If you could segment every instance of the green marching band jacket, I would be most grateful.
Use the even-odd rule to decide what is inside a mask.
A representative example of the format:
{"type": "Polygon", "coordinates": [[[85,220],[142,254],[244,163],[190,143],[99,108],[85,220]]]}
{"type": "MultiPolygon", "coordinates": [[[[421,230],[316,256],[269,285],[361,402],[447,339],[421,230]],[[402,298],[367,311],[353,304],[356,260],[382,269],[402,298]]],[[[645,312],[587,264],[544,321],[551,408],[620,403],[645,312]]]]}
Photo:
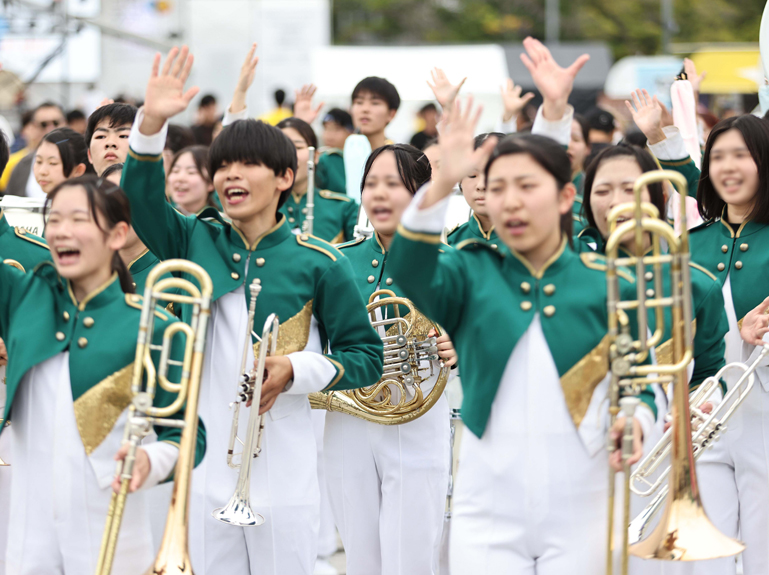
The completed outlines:
{"type": "MultiPolygon", "coordinates": [[[[23,377],[31,368],[64,351],[69,351],[70,376],[76,421],[86,453],[90,455],[109,434],[121,414],[132,402],[131,382],[142,304],[142,296],[123,293],[116,272],[106,283],[78,303],[69,284],[58,275],[52,263],[43,262],[27,275],[12,266],[0,265],[0,336],[8,348],[6,419],[12,419],[13,398],[23,377]]],[[[153,343],[161,345],[164,329],[177,319],[158,307],[155,312],[156,319],[153,343]]],[[[159,440],[179,444],[181,429],[157,426],[155,430],[159,440]]],[[[176,396],[157,386],[154,403],[157,407],[170,405],[176,396]]],[[[205,430],[202,421],[197,434],[196,464],[200,462],[205,452],[205,430]]],[[[157,366],[159,353],[153,352],[153,358],[157,366]]],[[[172,417],[183,419],[183,411],[172,417]]],[[[182,349],[180,344],[173,354],[182,349]]]]}
{"type": "Polygon", "coordinates": [[[476,215],[472,214],[471,218],[465,223],[456,227],[448,233],[447,242],[451,247],[456,247],[466,240],[476,240],[488,244],[494,249],[506,250],[506,246],[500,242],[493,226],[488,232],[484,232],[476,215]]]}
{"type": "MultiPolygon", "coordinates": [[[[367,320],[361,294],[354,284],[352,270],[349,263],[337,249],[317,237],[293,234],[285,217],[281,214],[276,225],[250,245],[239,229],[223,219],[215,209],[210,208],[195,216],[183,216],[165,200],[165,180],[161,155],[140,155],[129,149],[120,185],[130,199],[136,233],[159,259],[183,258],[201,265],[214,281],[213,301],[258,277],[262,282],[262,289],[257,301],[255,323],[259,332],[269,314],[276,313],[280,320],[278,354],[283,355],[303,350],[308,342],[312,317],[317,318],[323,347],[329,344],[332,352],[324,355],[336,369],[336,376],[326,389],[348,389],[364,386],[379,379],[383,363],[382,342],[367,320]],[[360,308],[361,314],[349,312],[360,308]]],[[[182,306],[181,317],[187,319],[190,313],[188,306],[182,306]]],[[[250,298],[249,290],[245,288],[246,307],[250,298]]]]}
{"type": "Polygon", "coordinates": [[[769,283],[769,225],[746,221],[736,230],[720,217],[690,230],[690,247],[692,259],[712,273],[722,287],[729,276],[735,314],[738,321],[742,320],[746,314],[760,304],[766,296],[769,283]]]}
{"type": "Polygon", "coordinates": [[[589,225],[583,213],[583,192],[585,173],[581,172],[576,175],[572,181],[577,190],[574,202],[572,206],[573,224],[573,235],[576,236],[589,225]]]}
{"type": "MultiPolygon", "coordinates": [[[[694,359],[694,367],[690,382],[690,391],[696,389],[706,378],[715,374],[725,363],[725,342],[724,337],[728,331],[728,323],[720,284],[712,273],[697,263],[690,262],[690,274],[692,290],[692,299],[694,359]]],[[[657,364],[672,364],[672,347],[671,334],[672,316],[670,308],[665,307],[665,328],[661,342],[655,349],[657,364]]],[[[603,239],[595,228],[585,228],[575,241],[575,249],[579,252],[595,251],[605,255],[603,239]]],[[[666,297],[671,294],[671,276],[668,264],[664,264],[662,280],[663,292],[666,297]]],[[[647,294],[655,289],[653,265],[647,265],[644,280],[646,284],[647,294]]],[[[648,316],[649,329],[654,330],[656,325],[656,315],[651,311],[648,316]]],[[[622,248],[621,253],[622,257],[631,255],[622,248]]]]}
{"type": "MultiPolygon", "coordinates": [[[[533,270],[526,260],[515,253],[502,253],[481,242],[467,242],[458,249],[440,253],[440,235],[411,232],[401,225],[390,249],[390,270],[394,279],[402,285],[403,291],[426,315],[446,328],[454,343],[462,371],[464,397],[462,409],[462,420],[476,436],[482,437],[507,362],[517,343],[527,330],[536,312],[541,314],[542,328],[557,367],[567,407],[577,428],[584,417],[595,389],[609,372],[605,267],[599,254],[577,254],[568,248],[565,236],[559,250],[539,272],[533,270]],[[503,307],[492,303],[501,301],[507,302],[503,307]],[[568,334],[580,334],[564,341],[568,334]]],[[[622,292],[626,298],[636,292],[633,277],[620,270],[622,292]]],[[[656,414],[653,391],[647,387],[641,394],[641,400],[656,414]]]]}
{"type": "Polygon", "coordinates": [[[336,148],[330,148],[323,153],[320,157],[316,167],[316,183],[320,188],[325,189],[341,194],[346,195],[346,178],[343,155],[343,151],[336,148]]]}
{"type": "Polygon", "coordinates": [[[5,260],[13,260],[22,266],[28,273],[39,263],[43,261],[51,261],[50,253],[47,245],[43,239],[28,232],[23,228],[16,228],[9,225],[1,209],[0,212],[0,256],[5,260]]]}
{"type": "MultiPolygon", "coordinates": [[[[316,188],[314,193],[313,228],[313,235],[323,240],[333,244],[349,241],[354,238],[354,228],[357,223],[359,209],[358,204],[348,196],[316,188]]],[[[292,192],[279,211],[286,216],[289,228],[301,232],[307,213],[307,194],[298,197],[292,192]]]]}

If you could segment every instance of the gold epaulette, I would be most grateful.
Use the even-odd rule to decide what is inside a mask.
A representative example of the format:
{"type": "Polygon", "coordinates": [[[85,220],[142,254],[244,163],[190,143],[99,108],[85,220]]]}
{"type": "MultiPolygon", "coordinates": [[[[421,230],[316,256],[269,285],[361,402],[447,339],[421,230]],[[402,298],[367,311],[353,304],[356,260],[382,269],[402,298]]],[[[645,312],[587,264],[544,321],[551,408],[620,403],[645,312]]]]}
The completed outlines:
{"type": "Polygon", "coordinates": [[[320,190],[319,194],[322,198],[348,202],[352,201],[351,197],[328,190],[320,190]]]}
{"type": "Polygon", "coordinates": [[[456,245],[454,249],[459,250],[480,248],[484,248],[500,256],[500,257],[504,257],[506,255],[500,251],[498,247],[493,247],[489,244],[478,239],[470,238],[471,239],[464,240],[456,245]]]}
{"type": "Polygon", "coordinates": [[[31,234],[24,228],[18,227],[14,227],[14,229],[16,236],[29,242],[40,246],[48,250],[50,250],[49,246],[45,243],[35,236],[31,234]]]}
{"type": "Polygon", "coordinates": [[[340,250],[343,249],[357,245],[358,245],[366,240],[366,238],[364,237],[360,237],[350,241],[340,244],[335,245],[336,248],[340,250]]]}
{"type": "MultiPolygon", "coordinates": [[[[579,254],[581,260],[585,266],[591,269],[599,271],[606,272],[607,268],[606,264],[604,263],[605,257],[594,252],[587,252],[579,254]]],[[[633,275],[622,269],[617,269],[617,275],[631,283],[635,283],[635,279],[633,275]]]]}
{"type": "MultiPolygon", "coordinates": [[[[127,305],[138,310],[142,310],[143,306],[143,296],[136,294],[125,294],[125,300],[127,305]]],[[[166,314],[164,309],[157,306],[154,311],[156,317],[162,320],[166,321],[170,321],[171,318],[166,314]]]]}
{"type": "Polygon", "coordinates": [[[334,246],[323,240],[314,236],[306,234],[296,235],[296,240],[299,245],[315,250],[329,257],[332,261],[336,261],[338,257],[342,256],[341,252],[338,252],[334,246]],[[317,245],[311,242],[312,239],[321,245],[317,245]]]}

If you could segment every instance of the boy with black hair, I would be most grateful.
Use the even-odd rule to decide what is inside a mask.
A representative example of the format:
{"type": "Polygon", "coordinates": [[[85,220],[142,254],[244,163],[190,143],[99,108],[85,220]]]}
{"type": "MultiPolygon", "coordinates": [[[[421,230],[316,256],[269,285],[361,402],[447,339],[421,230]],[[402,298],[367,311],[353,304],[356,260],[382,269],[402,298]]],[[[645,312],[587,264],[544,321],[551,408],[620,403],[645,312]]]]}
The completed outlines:
{"type": "MultiPolygon", "coordinates": [[[[291,192],[296,166],[296,151],[290,140],[278,129],[256,120],[239,120],[224,128],[211,147],[209,169],[227,219],[211,208],[195,216],[181,216],[165,199],[165,180],[160,161],[168,119],[185,110],[198,89],[183,90],[193,61],[186,48],[172,50],[160,74],[160,55],[156,55],[143,109],[138,114],[130,135],[130,149],[121,184],[130,200],[134,225],[140,237],[160,259],[184,258],[203,266],[215,284],[202,379],[200,410],[209,435],[208,455],[193,476],[190,537],[193,567],[198,575],[225,573],[236,575],[287,573],[310,575],[316,559],[319,513],[319,495],[315,441],[307,394],[315,391],[356,387],[356,382],[377,380],[383,371],[382,342],[365,317],[363,298],[355,285],[349,261],[330,244],[310,236],[293,234],[278,209],[291,192]],[[278,355],[268,357],[260,404],[252,406],[266,416],[260,457],[243,456],[243,465],[252,465],[250,482],[251,508],[268,523],[262,528],[244,528],[216,521],[211,515],[214,509],[226,506],[235,490],[239,472],[227,466],[226,455],[232,418],[233,383],[239,380],[245,333],[260,333],[270,313],[279,316],[278,355]],[[248,288],[257,277],[262,282],[253,325],[246,327],[248,288]]],[[[249,369],[261,342],[248,339],[246,349],[249,369]]]]}
{"type": "Polygon", "coordinates": [[[80,134],[84,135],[87,128],[87,118],[81,110],[77,109],[74,109],[66,114],[66,120],[67,126],[80,134]]]}
{"type": "Polygon", "coordinates": [[[207,94],[202,97],[198,106],[197,117],[197,121],[191,128],[194,137],[197,144],[207,146],[211,145],[213,138],[213,130],[220,116],[216,97],[211,94],[207,94]]]}
{"type": "Polygon", "coordinates": [[[128,138],[138,109],[130,104],[120,103],[112,103],[103,106],[94,111],[89,118],[85,138],[88,149],[88,157],[98,176],[110,165],[124,162],[128,153],[128,138]]]}
{"type": "Polygon", "coordinates": [[[410,143],[413,146],[421,150],[425,149],[427,143],[438,136],[438,132],[437,127],[440,115],[435,104],[431,102],[422,107],[416,115],[425,123],[423,129],[412,136],[410,143]]]}
{"type": "Polygon", "coordinates": [[[401,103],[399,94],[395,86],[385,79],[378,77],[367,77],[360,81],[354,89],[351,97],[352,103],[350,111],[355,129],[368,138],[372,151],[384,145],[395,143],[385,137],[385,128],[394,118],[401,103]]]}
{"type": "Polygon", "coordinates": [[[346,180],[343,155],[344,145],[347,138],[353,131],[353,125],[352,116],[347,112],[338,108],[333,108],[327,112],[323,120],[323,130],[322,138],[323,144],[326,148],[318,161],[316,169],[316,183],[319,188],[326,189],[342,194],[346,194],[346,180]]]}

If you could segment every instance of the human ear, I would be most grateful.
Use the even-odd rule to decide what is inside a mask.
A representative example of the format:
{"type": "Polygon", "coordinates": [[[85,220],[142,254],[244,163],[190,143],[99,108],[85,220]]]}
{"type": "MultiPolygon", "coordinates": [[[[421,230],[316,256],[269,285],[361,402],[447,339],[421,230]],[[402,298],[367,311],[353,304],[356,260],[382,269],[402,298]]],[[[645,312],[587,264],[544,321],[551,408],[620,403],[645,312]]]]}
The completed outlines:
{"type": "Polygon", "coordinates": [[[294,172],[291,168],[287,168],[283,175],[276,176],[276,185],[278,190],[282,192],[288,189],[293,184],[294,180],[294,172]]]}
{"type": "Polygon", "coordinates": [[[73,169],[69,177],[73,178],[83,176],[86,170],[86,165],[82,163],[81,163],[76,166],[73,169]]]}
{"type": "Polygon", "coordinates": [[[576,188],[573,183],[569,182],[559,191],[559,211],[562,215],[571,211],[576,195],[576,188]]]}
{"type": "Polygon", "coordinates": [[[127,239],[128,229],[129,227],[127,222],[118,222],[109,233],[107,240],[107,247],[114,251],[118,251],[124,247],[127,239]]]}
{"type": "Polygon", "coordinates": [[[397,112],[397,110],[391,109],[390,111],[389,109],[387,124],[389,124],[394,118],[397,112]]]}

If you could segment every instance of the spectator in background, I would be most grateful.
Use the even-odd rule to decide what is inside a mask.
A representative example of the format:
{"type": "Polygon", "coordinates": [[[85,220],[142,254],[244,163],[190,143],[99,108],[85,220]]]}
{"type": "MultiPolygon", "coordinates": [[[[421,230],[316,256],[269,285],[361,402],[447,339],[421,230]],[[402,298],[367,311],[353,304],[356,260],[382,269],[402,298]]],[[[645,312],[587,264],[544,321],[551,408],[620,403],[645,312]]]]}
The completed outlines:
{"type": "Polygon", "coordinates": [[[35,109],[30,123],[23,129],[28,146],[11,156],[5,171],[0,179],[0,190],[6,194],[33,197],[41,197],[45,194],[36,182],[32,168],[35,150],[44,136],[56,128],[64,126],[66,122],[62,108],[53,102],[44,102],[35,109]]]}
{"type": "Polygon", "coordinates": [[[344,144],[347,138],[353,131],[352,116],[347,112],[338,108],[333,108],[323,118],[323,129],[322,140],[325,148],[318,161],[316,172],[316,187],[329,190],[346,195],[346,181],[343,154],[344,144]]]}
{"type": "Polygon", "coordinates": [[[21,115],[21,126],[17,136],[10,150],[11,154],[13,154],[27,147],[27,132],[35,129],[33,125],[34,110],[28,110],[21,115]]]}
{"type": "Polygon", "coordinates": [[[285,90],[279,89],[274,92],[274,97],[277,107],[270,112],[259,117],[259,119],[268,124],[275,126],[281,121],[292,116],[293,114],[290,108],[284,106],[285,98],[285,90]]]}
{"type": "Polygon", "coordinates": [[[173,124],[169,124],[165,145],[163,152],[163,160],[165,173],[168,175],[173,157],[182,149],[196,145],[195,135],[191,129],[180,125],[173,124]]]}
{"type": "Polygon", "coordinates": [[[213,134],[214,128],[220,116],[217,101],[214,95],[208,94],[202,97],[198,107],[196,124],[191,127],[197,145],[210,146],[213,140],[213,134]]]}
{"type": "Polygon", "coordinates": [[[593,108],[586,116],[589,127],[589,141],[591,145],[600,144],[612,144],[615,127],[615,121],[613,115],[609,112],[600,108],[593,108]]]}
{"type": "Polygon", "coordinates": [[[434,103],[428,103],[420,109],[417,115],[424,124],[424,128],[412,136],[410,144],[422,150],[428,142],[438,136],[438,132],[437,127],[440,116],[437,108],[434,103]]]}
{"type": "Polygon", "coordinates": [[[87,127],[87,119],[85,114],[80,109],[75,109],[67,113],[66,117],[67,127],[82,135],[85,134],[87,127]]]}

